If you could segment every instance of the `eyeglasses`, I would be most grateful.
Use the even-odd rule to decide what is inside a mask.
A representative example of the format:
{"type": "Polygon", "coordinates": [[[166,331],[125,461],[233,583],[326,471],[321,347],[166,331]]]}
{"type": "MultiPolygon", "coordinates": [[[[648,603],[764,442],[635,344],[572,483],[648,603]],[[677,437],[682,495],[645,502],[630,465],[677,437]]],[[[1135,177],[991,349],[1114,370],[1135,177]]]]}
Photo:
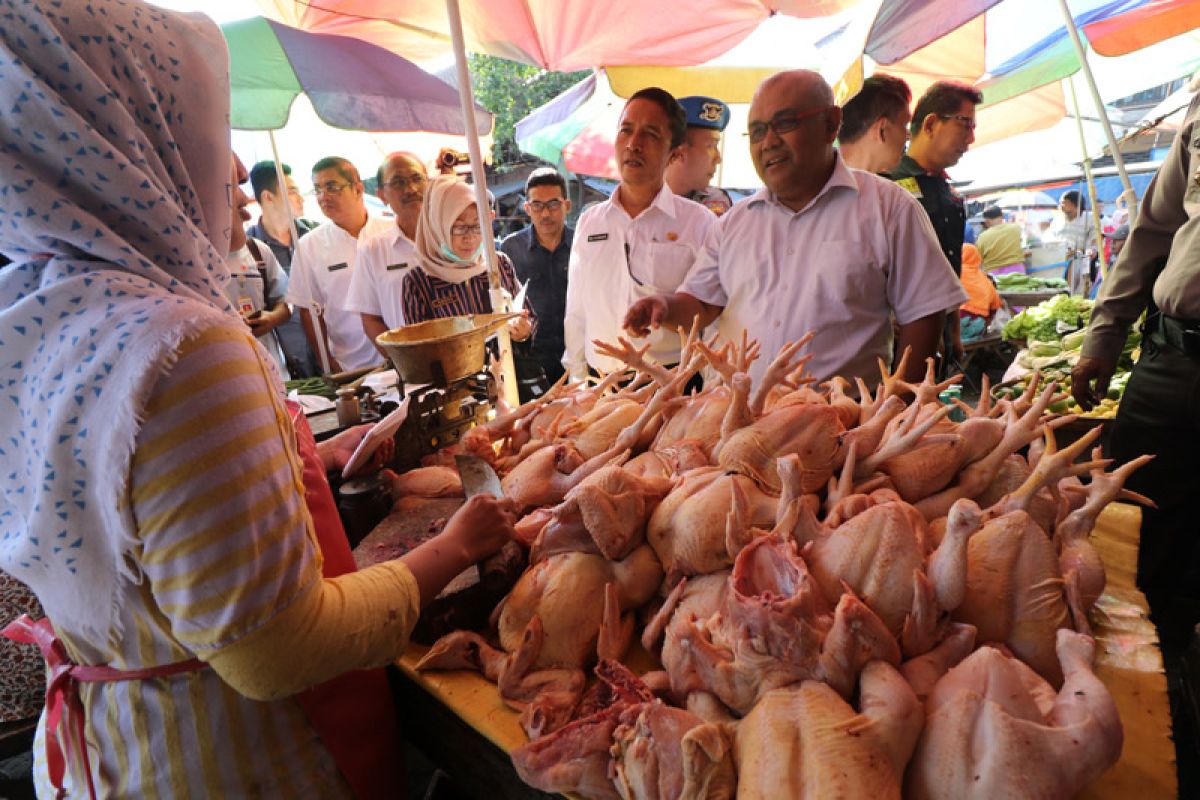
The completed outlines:
{"type": "Polygon", "coordinates": [[[323,184],[314,185],[313,190],[314,194],[318,196],[322,194],[336,196],[351,185],[348,183],[342,183],[330,181],[323,184]]]}
{"type": "Polygon", "coordinates": [[[401,191],[409,187],[418,188],[423,186],[427,183],[427,179],[423,176],[419,175],[414,175],[409,178],[395,177],[385,183],[384,186],[393,190],[401,191]]]}
{"type": "Polygon", "coordinates": [[[797,129],[804,120],[827,111],[833,107],[827,106],[807,110],[796,114],[780,115],[766,122],[751,122],[746,133],[751,143],[758,143],[764,139],[769,129],[774,131],[777,135],[781,136],[797,129]]]}
{"type": "Polygon", "coordinates": [[[450,229],[453,236],[481,235],[482,227],[478,224],[471,225],[455,224],[450,229]]]}
{"type": "Polygon", "coordinates": [[[945,121],[954,120],[963,124],[968,131],[974,131],[976,127],[976,121],[974,118],[964,115],[960,115],[938,114],[937,116],[945,121]]]}
{"type": "Polygon", "coordinates": [[[543,202],[541,201],[531,201],[527,203],[530,211],[535,214],[539,214],[544,210],[554,213],[560,210],[564,201],[557,199],[551,199],[553,200],[543,202]]]}

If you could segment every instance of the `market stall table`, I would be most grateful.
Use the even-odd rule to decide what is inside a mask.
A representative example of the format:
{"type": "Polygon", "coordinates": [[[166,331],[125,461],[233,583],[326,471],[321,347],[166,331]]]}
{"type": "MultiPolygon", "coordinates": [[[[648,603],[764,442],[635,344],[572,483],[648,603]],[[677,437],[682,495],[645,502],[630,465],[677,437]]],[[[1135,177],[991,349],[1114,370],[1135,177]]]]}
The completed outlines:
{"type": "MultiPolygon", "coordinates": [[[[1124,745],[1120,761],[1077,797],[1089,800],[1174,798],[1178,794],[1166,682],[1156,631],[1149,619],[1145,598],[1134,586],[1141,511],[1133,506],[1117,503],[1107,508],[1098,520],[1093,539],[1107,569],[1108,583],[1091,618],[1098,643],[1096,673],[1113,694],[1124,726],[1124,745]]],[[[414,644],[396,664],[397,707],[410,737],[469,791],[493,798],[539,798],[547,795],[520,784],[506,754],[526,741],[516,713],[502,703],[495,686],[473,672],[418,672],[413,668],[428,648],[414,644]]],[[[646,654],[636,649],[630,660],[636,672],[653,668],[646,654]]],[[[409,512],[402,527],[410,531],[429,526],[429,522],[409,512]]],[[[452,505],[444,499],[431,507],[438,517],[445,515],[452,505]]],[[[363,545],[380,549],[382,536],[374,533],[363,545]]],[[[397,522],[382,522],[396,530],[397,522]]]]}
{"type": "Polygon", "coordinates": [[[1038,291],[1011,292],[999,291],[1000,298],[1012,309],[1019,309],[1037,305],[1060,294],[1067,294],[1068,290],[1064,288],[1058,289],[1049,289],[1038,291]]]}

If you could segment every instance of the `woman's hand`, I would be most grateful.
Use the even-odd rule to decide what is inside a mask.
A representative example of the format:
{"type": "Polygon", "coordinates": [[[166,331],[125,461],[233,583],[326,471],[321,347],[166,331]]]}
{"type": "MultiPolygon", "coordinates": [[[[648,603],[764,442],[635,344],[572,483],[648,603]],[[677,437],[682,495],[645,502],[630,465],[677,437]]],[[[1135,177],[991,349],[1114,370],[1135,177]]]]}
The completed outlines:
{"type": "Polygon", "coordinates": [[[449,520],[439,539],[446,537],[447,541],[463,548],[468,564],[476,563],[496,553],[515,536],[514,525],[517,519],[517,509],[514,501],[483,494],[468,499],[449,520]]]}
{"type": "Polygon", "coordinates": [[[513,501],[485,495],[478,495],[467,500],[451,518],[441,533],[411,551],[400,559],[411,571],[417,583],[423,607],[433,600],[447,584],[468,567],[496,553],[509,541],[515,537],[514,524],[518,515],[513,501]]]}
{"type": "Polygon", "coordinates": [[[523,316],[509,321],[508,326],[511,339],[515,341],[523,341],[529,338],[532,333],[532,324],[528,315],[528,311],[522,311],[523,316]]]}
{"type": "MultiPolygon", "coordinates": [[[[343,469],[361,441],[372,428],[373,424],[363,424],[348,429],[318,444],[317,449],[326,471],[339,471],[343,469]]],[[[376,450],[371,458],[353,473],[356,475],[372,472],[391,462],[395,452],[394,440],[390,438],[383,441],[376,450]]]]}

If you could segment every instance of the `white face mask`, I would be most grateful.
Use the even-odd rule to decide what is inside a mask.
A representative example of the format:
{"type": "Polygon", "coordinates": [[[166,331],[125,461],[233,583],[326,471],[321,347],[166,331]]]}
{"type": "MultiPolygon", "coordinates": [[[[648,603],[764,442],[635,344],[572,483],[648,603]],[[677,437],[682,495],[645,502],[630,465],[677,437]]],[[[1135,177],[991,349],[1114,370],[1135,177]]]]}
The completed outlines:
{"type": "Polygon", "coordinates": [[[482,252],[483,247],[482,240],[469,258],[464,258],[459,256],[450,249],[449,246],[443,243],[440,247],[441,252],[444,256],[457,263],[462,264],[473,264],[482,252]]]}

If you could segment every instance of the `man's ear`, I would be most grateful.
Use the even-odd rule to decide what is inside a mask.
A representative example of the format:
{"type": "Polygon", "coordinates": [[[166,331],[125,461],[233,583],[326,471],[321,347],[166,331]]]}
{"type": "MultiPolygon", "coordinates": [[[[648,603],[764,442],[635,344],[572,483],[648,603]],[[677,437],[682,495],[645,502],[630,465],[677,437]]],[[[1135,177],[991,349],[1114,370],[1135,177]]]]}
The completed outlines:
{"type": "Polygon", "coordinates": [[[873,125],[876,139],[881,143],[886,143],[886,130],[888,121],[887,117],[880,116],[873,125]]]}

